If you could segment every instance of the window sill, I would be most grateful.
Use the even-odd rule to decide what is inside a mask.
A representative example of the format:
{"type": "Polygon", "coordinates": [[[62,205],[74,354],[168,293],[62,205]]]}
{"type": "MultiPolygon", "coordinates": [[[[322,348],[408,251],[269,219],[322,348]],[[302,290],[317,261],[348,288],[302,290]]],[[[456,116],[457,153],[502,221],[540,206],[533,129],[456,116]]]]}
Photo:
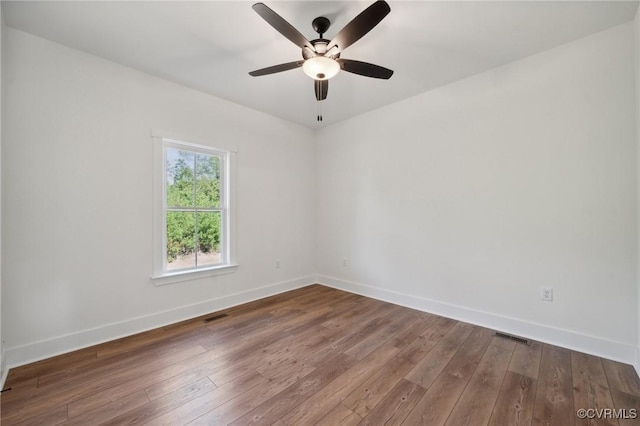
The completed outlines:
{"type": "Polygon", "coordinates": [[[231,264],[229,265],[225,265],[206,268],[196,270],[180,271],[158,275],[154,275],[150,278],[154,281],[154,285],[158,286],[203,278],[233,273],[237,271],[238,264],[231,264]]]}

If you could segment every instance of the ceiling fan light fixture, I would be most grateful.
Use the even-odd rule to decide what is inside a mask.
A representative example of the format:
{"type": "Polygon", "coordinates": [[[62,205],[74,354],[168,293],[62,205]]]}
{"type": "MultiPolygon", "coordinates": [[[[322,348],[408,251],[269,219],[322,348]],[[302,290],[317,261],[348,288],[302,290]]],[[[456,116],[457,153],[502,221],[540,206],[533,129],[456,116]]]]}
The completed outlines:
{"type": "Polygon", "coordinates": [[[331,58],[323,56],[316,56],[305,61],[302,67],[305,74],[315,80],[327,80],[337,75],[341,68],[338,62],[331,58]]]}

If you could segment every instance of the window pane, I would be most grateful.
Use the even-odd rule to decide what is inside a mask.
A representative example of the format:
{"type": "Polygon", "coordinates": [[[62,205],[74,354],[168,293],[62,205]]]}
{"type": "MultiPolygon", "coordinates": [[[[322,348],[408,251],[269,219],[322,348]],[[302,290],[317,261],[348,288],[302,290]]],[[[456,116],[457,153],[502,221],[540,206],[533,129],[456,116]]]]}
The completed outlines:
{"type": "Polygon", "coordinates": [[[196,154],[196,203],[198,207],[220,207],[220,157],[203,154],[196,154]]]}
{"type": "Polygon", "coordinates": [[[197,215],[198,221],[198,250],[197,265],[201,266],[217,264],[221,262],[220,256],[221,238],[222,233],[221,222],[221,216],[220,212],[203,212],[199,211],[197,215]]]}
{"type": "Polygon", "coordinates": [[[170,270],[186,268],[192,268],[196,266],[195,253],[195,212],[167,212],[166,221],[166,234],[167,245],[166,249],[167,255],[167,269],[170,270]]]}
{"type": "Polygon", "coordinates": [[[194,207],[194,166],[195,154],[191,152],[179,150],[171,147],[167,147],[166,152],[166,175],[167,179],[166,186],[166,191],[167,207],[194,207]]]}

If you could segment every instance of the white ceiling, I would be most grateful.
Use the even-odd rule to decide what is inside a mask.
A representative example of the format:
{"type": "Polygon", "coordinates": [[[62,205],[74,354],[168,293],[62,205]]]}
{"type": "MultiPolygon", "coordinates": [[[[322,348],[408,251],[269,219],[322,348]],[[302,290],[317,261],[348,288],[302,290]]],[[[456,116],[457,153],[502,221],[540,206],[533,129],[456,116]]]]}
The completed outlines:
{"type": "MultiPolygon", "coordinates": [[[[300,49],[278,33],[251,9],[252,2],[242,1],[159,1],[128,2],[80,1],[64,2],[2,1],[3,17],[7,25],[279,117],[313,128],[334,123],[524,57],[632,20],[638,5],[637,1],[470,1],[389,1],[391,12],[376,28],[343,52],[342,57],[370,62],[393,69],[395,73],[390,80],[377,80],[343,72],[330,81],[327,101],[322,102],[323,123],[316,122],[318,107],[311,80],[299,69],[261,77],[249,77],[248,71],[300,59],[300,49]]],[[[263,1],[310,39],[316,38],[310,23],[316,16],[327,16],[333,23],[326,35],[328,39],[374,1],[263,1]]]]}

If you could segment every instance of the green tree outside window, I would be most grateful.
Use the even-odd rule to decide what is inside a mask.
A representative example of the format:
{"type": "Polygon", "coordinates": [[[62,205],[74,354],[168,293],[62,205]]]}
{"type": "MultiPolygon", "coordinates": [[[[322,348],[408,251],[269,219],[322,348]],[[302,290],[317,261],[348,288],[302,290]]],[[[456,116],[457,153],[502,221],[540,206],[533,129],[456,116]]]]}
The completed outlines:
{"type": "Polygon", "coordinates": [[[221,157],[167,147],[166,155],[166,243],[167,269],[179,269],[220,263],[220,251],[222,228],[222,211],[220,201],[221,169],[221,157]]]}

